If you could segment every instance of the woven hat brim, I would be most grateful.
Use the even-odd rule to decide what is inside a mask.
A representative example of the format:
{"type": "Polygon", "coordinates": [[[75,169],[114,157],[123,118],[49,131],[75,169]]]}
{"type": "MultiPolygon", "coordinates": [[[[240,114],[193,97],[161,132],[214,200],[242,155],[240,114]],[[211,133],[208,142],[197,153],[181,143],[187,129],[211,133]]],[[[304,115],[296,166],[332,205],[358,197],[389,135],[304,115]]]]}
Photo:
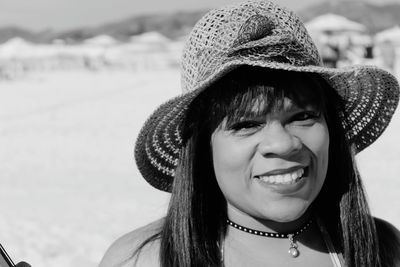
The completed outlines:
{"type": "Polygon", "coordinates": [[[395,77],[386,71],[373,66],[355,66],[338,69],[316,66],[295,66],[285,63],[271,62],[239,59],[229,62],[219,68],[205,80],[199,83],[193,91],[181,95],[168,101],[160,106],[148,119],[141,130],[136,143],[135,152],[135,157],[138,168],[145,179],[154,187],[160,190],[170,192],[182,144],[181,129],[188,106],[197,95],[226,74],[239,66],[246,65],[300,72],[316,73],[322,76],[327,82],[343,99],[345,108],[344,113],[345,119],[343,123],[349,142],[354,145],[357,154],[375,141],[387,127],[397,107],[399,99],[399,84],[395,77]]]}
{"type": "Polygon", "coordinates": [[[154,187],[162,191],[171,192],[171,188],[175,171],[177,165],[181,147],[183,143],[181,136],[181,129],[183,120],[185,116],[185,112],[191,102],[200,91],[194,91],[174,98],[159,106],[146,121],[138,135],[135,145],[134,155],[137,166],[140,172],[147,182],[154,187]]]}

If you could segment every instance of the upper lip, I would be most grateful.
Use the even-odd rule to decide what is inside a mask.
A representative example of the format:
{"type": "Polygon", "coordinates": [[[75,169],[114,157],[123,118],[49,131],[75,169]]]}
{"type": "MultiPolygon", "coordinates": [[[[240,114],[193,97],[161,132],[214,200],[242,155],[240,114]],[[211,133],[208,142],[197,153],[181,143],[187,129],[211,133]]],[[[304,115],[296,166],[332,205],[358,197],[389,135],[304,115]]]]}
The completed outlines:
{"type": "Polygon", "coordinates": [[[306,167],[307,166],[299,165],[295,165],[297,166],[289,167],[290,168],[275,169],[262,174],[256,175],[256,177],[267,176],[283,174],[290,173],[306,167]]]}

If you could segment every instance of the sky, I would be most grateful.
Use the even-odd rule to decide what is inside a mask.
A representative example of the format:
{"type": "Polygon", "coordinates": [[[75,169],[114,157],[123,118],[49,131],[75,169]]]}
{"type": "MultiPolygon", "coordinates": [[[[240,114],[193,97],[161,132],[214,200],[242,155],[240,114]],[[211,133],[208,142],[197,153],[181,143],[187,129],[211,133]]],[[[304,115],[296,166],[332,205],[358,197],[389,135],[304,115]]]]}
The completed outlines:
{"type": "MultiPolygon", "coordinates": [[[[35,31],[39,31],[48,29],[61,30],[71,29],[83,26],[95,26],[124,19],[137,14],[171,12],[181,10],[190,10],[216,7],[243,1],[241,0],[0,0],[0,27],[9,26],[17,26],[35,31]]],[[[279,4],[287,7],[295,11],[300,10],[312,4],[320,2],[322,0],[274,0],[279,4]]],[[[400,0],[361,0],[379,4],[390,3],[396,2],[400,4],[400,0]]],[[[327,1],[340,1],[338,0],[324,0],[327,1]]]]}

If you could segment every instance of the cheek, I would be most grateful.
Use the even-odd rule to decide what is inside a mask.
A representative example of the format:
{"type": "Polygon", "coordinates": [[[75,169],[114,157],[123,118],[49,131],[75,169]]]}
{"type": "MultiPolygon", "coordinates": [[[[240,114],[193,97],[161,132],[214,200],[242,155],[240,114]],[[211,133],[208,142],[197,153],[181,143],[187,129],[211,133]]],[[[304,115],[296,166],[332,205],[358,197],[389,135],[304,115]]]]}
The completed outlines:
{"type": "Polygon", "coordinates": [[[315,148],[320,158],[321,163],[325,170],[326,173],[326,171],[328,163],[329,155],[329,148],[330,140],[329,133],[326,123],[322,128],[319,137],[320,138],[316,137],[316,148],[315,148]]]}
{"type": "Polygon", "coordinates": [[[315,158],[318,168],[317,168],[319,180],[323,181],[325,178],[328,164],[329,156],[329,145],[330,141],[328,128],[325,122],[317,125],[303,140],[304,143],[312,153],[315,158]]]}
{"type": "Polygon", "coordinates": [[[224,173],[229,172],[239,167],[240,163],[240,155],[237,147],[235,146],[220,134],[213,134],[211,141],[213,163],[215,171],[217,178],[221,176],[225,176],[224,173]]]}
{"type": "Polygon", "coordinates": [[[248,175],[251,167],[251,160],[252,150],[250,145],[240,142],[222,133],[217,131],[212,136],[211,141],[212,155],[215,174],[217,180],[222,190],[228,185],[231,187],[237,184],[243,184],[243,183],[248,175]]]}
{"type": "Polygon", "coordinates": [[[311,151],[315,156],[324,158],[328,156],[329,142],[329,132],[325,120],[322,120],[321,122],[314,124],[312,128],[307,129],[307,130],[296,133],[296,134],[301,140],[306,147],[311,150],[311,151]]]}

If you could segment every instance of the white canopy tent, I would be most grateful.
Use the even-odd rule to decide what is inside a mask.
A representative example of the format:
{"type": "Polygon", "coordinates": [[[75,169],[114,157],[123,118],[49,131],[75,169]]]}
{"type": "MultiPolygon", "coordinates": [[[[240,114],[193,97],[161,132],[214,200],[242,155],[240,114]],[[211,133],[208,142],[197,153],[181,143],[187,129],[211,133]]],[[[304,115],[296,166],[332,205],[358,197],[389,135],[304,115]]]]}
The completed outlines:
{"type": "Polygon", "coordinates": [[[304,24],[308,30],[312,32],[344,32],[348,31],[353,32],[358,32],[362,33],[367,31],[367,28],[363,25],[359,23],[350,20],[342,16],[330,13],[328,13],[317,17],[304,24]]]}
{"type": "Polygon", "coordinates": [[[135,35],[130,38],[130,40],[131,42],[147,44],[165,44],[170,42],[171,40],[165,36],[160,33],[156,32],[152,31],[154,32],[146,32],[139,35],[135,35]]]}
{"type": "Polygon", "coordinates": [[[393,27],[382,31],[376,34],[374,39],[376,43],[390,42],[396,45],[400,45],[400,25],[399,27],[398,25],[393,27]]]}
{"type": "Polygon", "coordinates": [[[117,44],[118,42],[116,39],[108,35],[99,35],[85,40],[84,43],[87,44],[97,46],[111,46],[117,44]]]}

